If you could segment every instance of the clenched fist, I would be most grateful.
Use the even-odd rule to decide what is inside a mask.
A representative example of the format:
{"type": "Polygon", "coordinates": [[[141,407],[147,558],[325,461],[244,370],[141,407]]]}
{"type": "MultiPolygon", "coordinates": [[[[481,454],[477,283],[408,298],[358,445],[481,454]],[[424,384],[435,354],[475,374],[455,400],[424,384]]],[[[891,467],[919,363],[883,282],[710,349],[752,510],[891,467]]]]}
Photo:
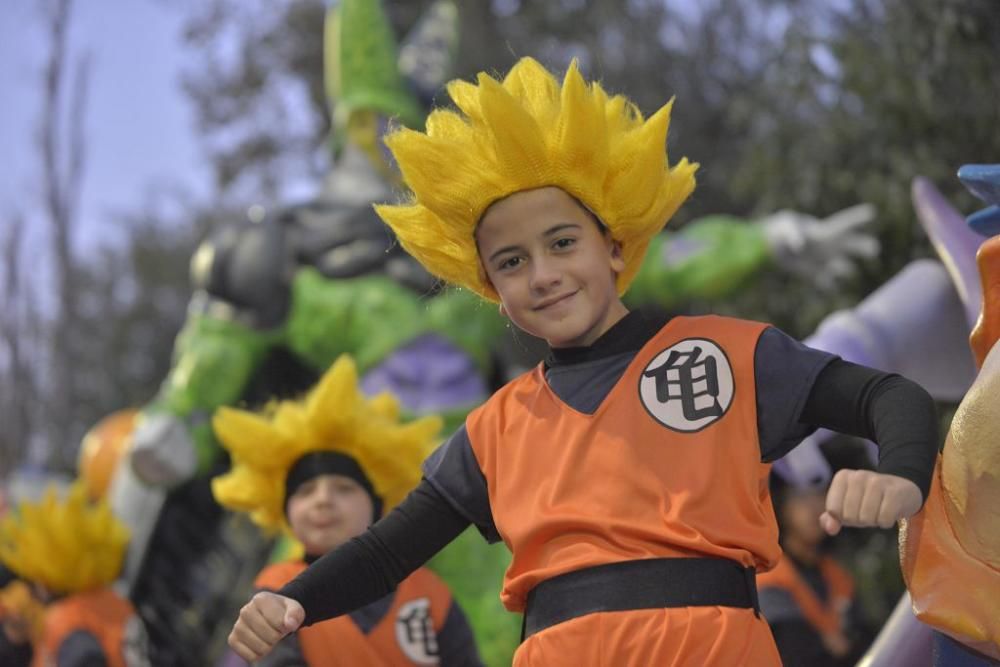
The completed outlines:
{"type": "Polygon", "coordinates": [[[268,654],[283,637],[299,628],[305,619],[305,610],[296,600],[270,592],[259,592],[241,609],[239,617],[228,638],[228,644],[238,655],[248,661],[255,661],[268,654]]]}
{"type": "Polygon", "coordinates": [[[916,484],[902,477],[865,470],[852,470],[844,469],[835,474],[826,497],[825,511],[819,519],[823,528],[829,535],[837,535],[843,526],[854,527],[873,527],[890,528],[900,519],[910,517],[920,509],[922,502],[922,495],[916,484]]]}

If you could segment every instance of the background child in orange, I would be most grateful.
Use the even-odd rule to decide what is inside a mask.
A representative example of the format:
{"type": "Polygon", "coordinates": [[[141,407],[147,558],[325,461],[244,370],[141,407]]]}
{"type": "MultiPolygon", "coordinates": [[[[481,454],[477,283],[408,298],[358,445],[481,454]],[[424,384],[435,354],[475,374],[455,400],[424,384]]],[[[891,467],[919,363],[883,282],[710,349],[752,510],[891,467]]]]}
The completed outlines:
{"type": "Polygon", "coordinates": [[[825,509],[825,488],[792,488],[772,478],[772,493],[780,532],[779,539],[783,553],[775,568],[757,576],[761,609],[772,630],[784,665],[808,664],[817,667],[855,664],[865,648],[860,642],[853,621],[857,620],[854,579],[828,552],[829,539],[818,521],[825,509]]]}
{"type": "Polygon", "coordinates": [[[31,591],[29,586],[15,577],[0,564],[0,663],[6,667],[26,667],[30,664],[32,656],[32,644],[37,642],[41,636],[44,608],[31,591]]]}
{"type": "MultiPolygon", "coordinates": [[[[44,605],[44,613],[37,631],[32,632],[32,666],[102,664],[111,667],[148,666],[146,631],[131,603],[112,589],[112,582],[119,576],[128,539],[128,531],[112,514],[106,501],[91,503],[84,482],[78,481],[71,486],[66,497],[62,500],[52,487],[39,503],[24,502],[0,522],[0,560],[24,582],[30,584],[38,602],[44,605]]],[[[30,609],[31,601],[21,600],[16,606],[30,609]]],[[[9,587],[3,591],[5,599],[15,593],[9,587]]]]}
{"type": "Polygon", "coordinates": [[[768,489],[769,464],[818,426],[873,438],[882,447],[879,471],[843,471],[833,480],[821,522],[833,534],[843,525],[887,527],[920,509],[938,445],[934,402],[915,384],[808,349],[766,324],[712,316],[670,319],[626,308],[620,298],[636,274],[648,244],[694,188],[694,164],[669,165],[664,151],[670,105],[646,119],[629,101],[585,82],[573,63],[561,85],[536,61],[523,58],[501,83],[481,73],[477,85],[453,81],[448,91],[461,112],[439,110],[429,115],[426,134],[402,129],[386,139],[413,194],[407,204],[377,208],[405,248],[431,272],[497,303],[515,325],[549,342],[547,360],[508,384],[468,417],[465,424],[424,463],[424,480],[406,500],[362,537],[330,553],[275,594],[259,594],[243,609],[229,644],[249,659],[265,654],[282,636],[300,626],[342,614],[384,593],[473,522],[489,540],[503,540],[513,554],[501,597],[509,610],[525,613],[524,639],[515,656],[516,665],[778,665],[778,652],[757,604],[755,572],[773,567],[781,554],[768,489]]]}
{"type": "MultiPolygon", "coordinates": [[[[232,471],[213,480],[213,493],[222,505],[250,513],[255,522],[269,530],[283,529],[293,535],[303,548],[304,556],[269,566],[255,580],[258,589],[277,590],[327,552],[365,532],[369,525],[398,503],[420,480],[420,463],[436,444],[442,420],[430,416],[406,424],[399,421],[399,402],[386,393],[369,400],[359,392],[356,367],[350,357],[341,357],[327,372],[303,402],[283,401],[262,415],[222,407],[212,422],[223,446],[232,454],[232,471]]],[[[274,651],[255,665],[308,665],[316,667],[367,665],[479,665],[480,661],[468,621],[445,584],[429,571],[420,567],[401,582],[396,590],[349,614],[314,625],[284,639],[274,651]]]]}

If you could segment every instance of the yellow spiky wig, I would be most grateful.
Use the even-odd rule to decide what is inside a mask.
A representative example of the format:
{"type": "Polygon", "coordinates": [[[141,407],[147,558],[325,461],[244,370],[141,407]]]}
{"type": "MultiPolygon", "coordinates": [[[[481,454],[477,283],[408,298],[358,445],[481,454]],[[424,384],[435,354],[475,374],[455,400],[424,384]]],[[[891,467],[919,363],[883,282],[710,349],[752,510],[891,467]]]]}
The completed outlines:
{"type": "Polygon", "coordinates": [[[591,210],[621,245],[626,267],[617,277],[618,293],[623,294],[637,273],[649,243],[693,191],[697,166],[683,158],[672,168],[667,161],[666,144],[672,100],[646,120],[634,104],[621,95],[609,96],[598,83],[585,83],[574,60],[560,86],[553,76],[533,58],[522,58],[501,82],[480,72],[477,85],[462,81],[451,81],[447,90],[460,111],[436,110],[427,118],[426,133],[400,128],[384,139],[394,156],[412,196],[406,204],[376,206],[377,212],[394,231],[403,247],[432,273],[494,302],[500,299],[485,277],[478,255],[473,232],[487,208],[493,203],[515,192],[557,185],[591,210]]]}
{"type": "Polygon", "coordinates": [[[99,589],[111,583],[119,576],[129,538],[128,529],[115,517],[106,501],[92,502],[83,483],[77,480],[70,488],[64,499],[60,499],[56,487],[50,486],[39,503],[22,502],[17,509],[0,521],[0,560],[21,579],[38,583],[56,594],[69,594],[99,589]]]}
{"type": "Polygon", "coordinates": [[[356,365],[349,356],[341,356],[303,401],[280,401],[257,413],[223,407],[214,414],[213,426],[221,444],[231,453],[232,467],[229,472],[212,480],[212,489],[217,501],[228,508],[249,513],[252,520],[267,531],[290,530],[285,515],[285,480],[295,463],[307,454],[326,451],[340,453],[353,458],[370,481],[385,510],[395,506],[421,479],[420,465],[435,447],[442,422],[438,416],[428,416],[406,423],[401,422],[399,402],[393,395],[384,393],[369,399],[359,390],[356,365]]]}

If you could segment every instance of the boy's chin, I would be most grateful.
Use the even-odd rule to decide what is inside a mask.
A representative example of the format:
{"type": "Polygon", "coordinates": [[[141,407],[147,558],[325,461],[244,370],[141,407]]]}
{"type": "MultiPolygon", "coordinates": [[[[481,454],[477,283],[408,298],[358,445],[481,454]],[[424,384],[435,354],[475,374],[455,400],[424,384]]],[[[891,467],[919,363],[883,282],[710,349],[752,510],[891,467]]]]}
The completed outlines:
{"type": "Polygon", "coordinates": [[[582,347],[588,345],[583,340],[583,333],[577,333],[564,330],[553,333],[551,337],[544,337],[550,348],[567,348],[582,347]]]}
{"type": "Polygon", "coordinates": [[[550,337],[546,337],[551,347],[576,347],[589,346],[593,341],[593,334],[597,331],[598,321],[588,317],[583,313],[577,312],[557,322],[553,322],[546,328],[550,337]]]}
{"type": "Polygon", "coordinates": [[[579,347],[587,344],[583,340],[593,325],[589,322],[581,321],[580,313],[571,313],[566,316],[557,318],[551,316],[540,322],[538,318],[529,319],[522,324],[512,317],[512,322],[522,330],[535,337],[544,340],[551,348],[572,347],[579,347]]]}
{"type": "Polygon", "coordinates": [[[336,548],[348,540],[337,537],[330,537],[326,539],[315,540],[304,546],[306,553],[315,556],[320,556],[336,548]]]}

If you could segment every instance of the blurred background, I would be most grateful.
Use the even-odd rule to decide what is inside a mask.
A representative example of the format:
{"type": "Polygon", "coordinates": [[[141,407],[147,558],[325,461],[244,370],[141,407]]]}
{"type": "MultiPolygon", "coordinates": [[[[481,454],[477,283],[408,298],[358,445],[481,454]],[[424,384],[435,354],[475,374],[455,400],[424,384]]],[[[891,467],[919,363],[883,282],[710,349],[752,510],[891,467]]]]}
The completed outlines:
{"type": "MultiPolygon", "coordinates": [[[[115,410],[148,402],[169,370],[171,351],[190,296],[188,264],[196,245],[217,225],[312,197],[330,166],[330,114],[323,83],[322,0],[139,0],[93,3],[65,0],[6,0],[0,20],[0,142],[5,152],[0,177],[0,487],[33,475],[73,475],[81,436],[96,421],[115,410]]],[[[856,303],[914,258],[933,255],[910,204],[910,183],[916,175],[928,177],[963,214],[979,207],[954,176],[961,164],[996,162],[1000,152],[1000,3],[995,0],[468,0],[459,6],[461,28],[454,77],[469,78],[482,69],[501,72],[527,54],[558,70],[577,57],[586,75],[632,97],[646,113],[676,95],[669,147],[672,161],[684,155],[701,164],[698,190],[671,225],[718,213],[751,218],[787,208],[823,217],[861,201],[875,204],[881,254],[833,293],[819,293],[776,270],[724,301],[710,303],[712,311],[771,321],[797,337],[806,337],[829,312],[856,303]]],[[[871,628],[877,629],[902,590],[892,533],[881,531],[846,539],[871,628]]],[[[385,0],[396,34],[406,34],[430,0],[385,0]]],[[[851,443],[833,443],[835,465],[850,463],[851,443]]],[[[706,310],[709,304],[690,303],[686,310],[706,310]]]]}

